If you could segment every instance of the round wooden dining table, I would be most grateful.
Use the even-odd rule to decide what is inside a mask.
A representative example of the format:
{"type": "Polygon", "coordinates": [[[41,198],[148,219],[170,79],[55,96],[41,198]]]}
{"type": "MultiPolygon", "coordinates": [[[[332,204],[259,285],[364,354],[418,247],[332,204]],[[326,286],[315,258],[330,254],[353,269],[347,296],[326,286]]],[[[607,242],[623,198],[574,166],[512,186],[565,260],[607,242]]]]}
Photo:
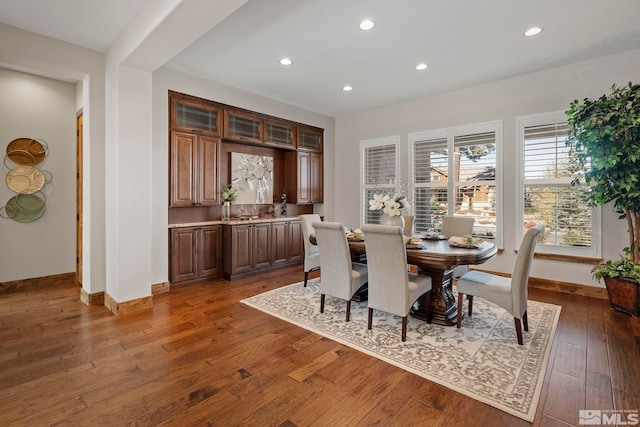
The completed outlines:
{"type": "MultiPolygon", "coordinates": [[[[432,322],[449,326],[456,324],[457,310],[456,300],[452,288],[452,282],[453,268],[458,265],[477,265],[483,263],[497,254],[497,247],[492,243],[485,241],[479,244],[477,248],[463,248],[451,246],[447,240],[424,240],[422,248],[406,248],[408,264],[417,266],[418,273],[431,277],[432,281],[431,302],[431,310],[432,322]]],[[[353,261],[366,262],[366,253],[364,240],[349,240],[349,246],[353,261]]],[[[427,320],[427,309],[424,305],[426,298],[421,297],[411,311],[413,317],[423,320],[427,320]]]]}

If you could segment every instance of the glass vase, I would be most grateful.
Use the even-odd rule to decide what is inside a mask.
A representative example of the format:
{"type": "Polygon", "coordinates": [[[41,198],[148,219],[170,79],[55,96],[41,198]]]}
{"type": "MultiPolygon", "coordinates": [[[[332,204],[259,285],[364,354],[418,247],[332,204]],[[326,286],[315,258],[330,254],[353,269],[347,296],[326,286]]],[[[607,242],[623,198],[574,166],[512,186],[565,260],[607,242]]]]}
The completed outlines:
{"type": "Polygon", "coordinates": [[[224,202],[222,206],[222,212],[221,217],[222,215],[222,220],[229,220],[230,218],[231,203],[229,202],[224,202]]]}
{"type": "Polygon", "coordinates": [[[403,216],[399,215],[389,216],[391,215],[385,214],[383,213],[380,217],[380,224],[387,225],[400,226],[403,230],[404,232],[404,220],[403,216]]]}

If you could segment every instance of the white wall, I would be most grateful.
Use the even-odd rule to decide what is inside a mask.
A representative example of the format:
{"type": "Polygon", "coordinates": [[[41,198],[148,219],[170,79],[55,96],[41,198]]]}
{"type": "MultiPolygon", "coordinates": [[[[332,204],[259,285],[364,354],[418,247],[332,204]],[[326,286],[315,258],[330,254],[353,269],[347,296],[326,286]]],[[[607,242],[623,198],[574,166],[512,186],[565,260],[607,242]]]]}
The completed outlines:
{"type": "MultiPolygon", "coordinates": [[[[67,109],[66,105],[48,104],[43,117],[34,119],[33,124],[37,125],[37,119],[46,121],[48,116],[56,117],[59,110],[66,110],[65,117],[73,148],[72,162],[62,173],[54,173],[55,194],[50,197],[52,203],[58,200],[71,201],[68,208],[74,210],[71,218],[75,217],[75,177],[72,184],[58,179],[75,173],[75,113],[81,107],[84,114],[84,175],[83,179],[84,191],[83,208],[84,216],[83,233],[84,289],[91,293],[105,290],[104,234],[104,82],[103,57],[100,53],[12,27],[0,23],[0,67],[28,73],[20,74],[20,78],[30,79],[29,75],[37,75],[56,79],[57,83],[72,87],[70,99],[71,107],[67,109]],[[82,94],[75,94],[75,85],[82,81],[82,94]]],[[[24,252],[9,250],[0,261],[0,281],[17,280],[75,271],[75,225],[64,237],[63,242],[54,235],[57,224],[51,224],[40,236],[39,245],[59,251],[53,256],[49,250],[44,257],[35,249],[40,261],[49,266],[46,270],[19,269],[20,264],[34,251],[24,252]],[[59,255],[64,260],[56,260],[59,255]]],[[[15,121],[9,121],[2,126],[2,132],[23,133],[13,129],[15,121]]],[[[5,221],[0,224],[0,243],[5,241],[5,221]]],[[[44,106],[39,99],[31,106],[37,110],[44,106]]],[[[5,144],[11,140],[2,139],[5,144]]],[[[48,205],[46,216],[50,214],[48,205]]]]}
{"type": "MultiPolygon", "coordinates": [[[[621,54],[478,86],[376,110],[336,118],[336,132],[335,183],[335,219],[351,226],[359,225],[358,208],[359,182],[358,169],[354,165],[358,158],[359,140],[395,135],[401,135],[401,173],[403,182],[408,182],[408,133],[495,120],[503,120],[503,159],[504,197],[503,212],[504,252],[482,267],[498,271],[510,272],[515,256],[517,185],[516,169],[516,117],[555,111],[565,111],[572,100],[587,97],[597,97],[608,92],[613,83],[622,84],[638,80],[640,67],[640,50],[621,54]]],[[[599,286],[590,276],[591,265],[541,260],[535,259],[532,269],[533,277],[599,286]]],[[[617,258],[626,241],[626,225],[606,206],[603,210],[603,259],[617,258]]]]}
{"type": "MultiPolygon", "coordinates": [[[[0,68],[0,151],[4,160],[7,146],[15,138],[40,138],[45,140],[49,148],[49,154],[43,162],[37,165],[38,169],[50,172],[54,179],[41,190],[46,196],[45,214],[35,222],[21,223],[8,219],[0,219],[0,282],[71,272],[75,271],[75,216],[76,212],[75,183],[76,156],[75,117],[75,84],[0,68]]],[[[4,167],[0,187],[0,206],[4,206],[8,200],[16,195],[3,181],[8,170],[4,167]]],[[[8,161],[10,167],[16,166],[8,161]]]]}

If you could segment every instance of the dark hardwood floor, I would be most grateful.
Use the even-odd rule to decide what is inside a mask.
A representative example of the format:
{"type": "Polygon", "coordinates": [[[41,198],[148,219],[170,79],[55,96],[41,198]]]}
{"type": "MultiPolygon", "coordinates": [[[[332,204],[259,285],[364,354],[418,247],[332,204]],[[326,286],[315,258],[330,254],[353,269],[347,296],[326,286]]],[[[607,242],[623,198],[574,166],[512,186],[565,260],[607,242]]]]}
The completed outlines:
{"type": "MultiPolygon", "coordinates": [[[[218,280],[206,283],[173,287],[170,293],[153,296],[154,309],[117,317],[101,306],[86,307],[79,299],[79,289],[72,283],[0,295],[0,426],[64,425],[77,426],[173,425],[322,426],[526,426],[531,424],[369,356],[239,303],[243,298],[304,279],[301,266],[229,282],[218,280]]],[[[640,320],[611,310],[607,301],[533,288],[529,298],[563,306],[534,424],[538,426],[578,426],[578,409],[617,409],[640,410],[640,320]]]]}

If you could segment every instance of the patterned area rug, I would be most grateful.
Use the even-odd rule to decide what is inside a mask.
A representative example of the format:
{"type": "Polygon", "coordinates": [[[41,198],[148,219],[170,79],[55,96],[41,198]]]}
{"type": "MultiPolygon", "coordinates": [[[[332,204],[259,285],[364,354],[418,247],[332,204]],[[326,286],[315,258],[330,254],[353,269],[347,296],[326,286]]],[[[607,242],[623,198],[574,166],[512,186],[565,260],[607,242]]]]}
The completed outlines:
{"type": "Polygon", "coordinates": [[[351,322],[344,322],[346,306],[344,301],[327,296],[324,314],[320,313],[319,279],[313,279],[305,289],[302,282],[277,289],[240,301],[250,306],[341,343],[528,421],[533,421],[561,308],[555,305],[532,301],[528,305],[529,331],[524,333],[524,346],[517,345],[513,318],[503,309],[480,298],[474,299],[473,316],[464,318],[461,329],[427,323],[409,316],[406,342],[401,342],[401,318],[374,310],[373,330],[367,330],[367,302],[352,302],[351,322]]]}

